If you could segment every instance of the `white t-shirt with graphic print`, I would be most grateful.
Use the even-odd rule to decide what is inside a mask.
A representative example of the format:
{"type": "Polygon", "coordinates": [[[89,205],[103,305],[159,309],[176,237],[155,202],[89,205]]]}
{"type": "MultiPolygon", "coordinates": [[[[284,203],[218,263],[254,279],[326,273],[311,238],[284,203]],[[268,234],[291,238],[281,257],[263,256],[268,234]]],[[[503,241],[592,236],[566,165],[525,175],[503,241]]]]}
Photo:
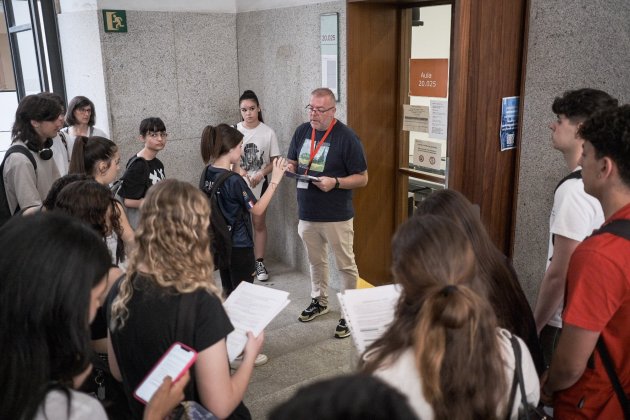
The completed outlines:
{"type": "MultiPolygon", "coordinates": [[[[272,158],[280,155],[277,137],[273,129],[261,122],[253,129],[244,128],[243,122],[237,123],[237,129],[244,135],[243,144],[243,148],[240,167],[247,171],[248,175],[251,177],[268,165],[272,158]]],[[[252,188],[248,181],[248,185],[257,198],[260,198],[262,189],[263,181],[252,188]]]]}

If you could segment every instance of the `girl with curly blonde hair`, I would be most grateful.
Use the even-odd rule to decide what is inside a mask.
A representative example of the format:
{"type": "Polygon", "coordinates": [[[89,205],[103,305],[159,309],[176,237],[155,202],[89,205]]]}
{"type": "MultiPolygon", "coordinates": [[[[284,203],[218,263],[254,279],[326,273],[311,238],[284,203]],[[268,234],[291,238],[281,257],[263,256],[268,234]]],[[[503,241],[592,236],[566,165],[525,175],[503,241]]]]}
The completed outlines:
{"type": "Polygon", "coordinates": [[[141,417],[142,405],[131,397],[135,389],[173,342],[180,341],[196,350],[199,354],[193,369],[191,383],[186,390],[186,400],[196,400],[219,418],[250,418],[249,412],[243,404],[242,399],[253,370],[254,361],[262,346],[264,338],[262,333],[257,337],[249,334],[241,367],[231,376],[227,356],[226,337],[234,329],[226,314],[213,279],[213,264],[210,252],[208,231],[210,212],[208,201],[204,194],[190,184],[172,179],[157,184],[150,189],[141,208],[141,219],[136,235],[136,248],[132,251],[126,276],[110,296],[109,359],[112,372],[123,384],[135,418],[141,417]]]}

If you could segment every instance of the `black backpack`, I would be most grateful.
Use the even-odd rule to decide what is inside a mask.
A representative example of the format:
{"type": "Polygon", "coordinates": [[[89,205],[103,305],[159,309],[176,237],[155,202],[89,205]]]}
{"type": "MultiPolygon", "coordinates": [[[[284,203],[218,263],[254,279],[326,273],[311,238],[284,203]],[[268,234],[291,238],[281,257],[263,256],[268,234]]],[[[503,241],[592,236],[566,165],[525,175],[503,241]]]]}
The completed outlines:
{"type": "Polygon", "coordinates": [[[4,225],[13,215],[18,213],[20,209],[19,204],[13,213],[9,207],[8,200],[6,194],[6,190],[4,182],[4,165],[8,157],[13,153],[20,153],[28,157],[34,167],[35,171],[37,171],[37,164],[35,159],[30,152],[25,146],[18,144],[12,146],[8,149],[0,166],[0,177],[2,177],[2,182],[0,182],[0,226],[4,225]]]}
{"type": "Polygon", "coordinates": [[[223,173],[215,180],[210,189],[207,189],[205,183],[208,166],[203,171],[199,183],[199,187],[208,197],[210,203],[211,211],[209,231],[210,239],[210,246],[213,258],[215,269],[225,269],[229,268],[231,259],[232,241],[232,226],[228,225],[226,220],[219,206],[217,194],[219,189],[228,178],[233,175],[238,175],[237,173],[230,171],[223,173]]]}

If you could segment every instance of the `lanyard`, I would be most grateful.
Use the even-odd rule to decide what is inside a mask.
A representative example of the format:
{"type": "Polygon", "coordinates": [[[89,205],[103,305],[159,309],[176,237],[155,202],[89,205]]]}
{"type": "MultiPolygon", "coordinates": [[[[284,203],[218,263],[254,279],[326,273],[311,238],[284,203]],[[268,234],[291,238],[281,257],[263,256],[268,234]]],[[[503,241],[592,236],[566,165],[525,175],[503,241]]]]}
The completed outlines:
{"type": "Polygon", "coordinates": [[[331,131],[337,120],[334,117],[321,140],[317,144],[315,147],[315,135],[316,129],[312,128],[311,140],[310,149],[310,158],[304,174],[307,174],[311,166],[314,159],[322,145],[325,141],[331,131]]]}

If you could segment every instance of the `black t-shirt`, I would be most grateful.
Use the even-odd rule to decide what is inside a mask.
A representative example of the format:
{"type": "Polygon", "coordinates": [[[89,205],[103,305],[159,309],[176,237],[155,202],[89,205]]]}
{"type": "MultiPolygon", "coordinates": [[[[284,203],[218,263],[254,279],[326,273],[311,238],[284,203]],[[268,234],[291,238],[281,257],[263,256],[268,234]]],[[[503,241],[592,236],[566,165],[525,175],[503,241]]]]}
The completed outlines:
{"type": "MultiPolygon", "coordinates": [[[[317,153],[307,174],[314,176],[343,177],[355,174],[361,173],[367,170],[367,164],[362,144],[354,131],[338,120],[317,153]]],[[[349,220],[354,214],[352,204],[352,190],[340,189],[334,189],[328,192],[324,192],[310,182],[307,189],[297,189],[297,196],[300,220],[319,222],[333,222],[349,220]]],[[[296,129],[289,148],[287,159],[299,162],[297,172],[304,175],[310,158],[311,137],[312,129],[310,123],[304,123],[296,129]]],[[[325,131],[316,131],[315,144],[324,136],[325,131]]]]}
{"type": "MultiPolygon", "coordinates": [[[[251,221],[249,211],[255,204],[257,200],[253,193],[241,176],[234,175],[227,178],[218,190],[217,195],[219,207],[227,222],[228,226],[232,226],[232,246],[239,248],[253,247],[253,239],[251,221]]],[[[210,166],[206,168],[204,190],[209,192],[214,181],[223,173],[228,171],[225,169],[210,166]]]]}
{"type": "MultiPolygon", "coordinates": [[[[165,178],[165,174],[164,167],[161,161],[157,158],[150,160],[141,159],[136,160],[132,165],[127,168],[124,181],[118,193],[123,198],[136,199],[142,199],[145,195],[149,187],[157,183],[165,178]]],[[[128,160],[127,165],[137,156],[135,155],[128,160]]]]}
{"type": "MultiPolygon", "coordinates": [[[[133,280],[134,290],[131,300],[128,302],[129,316],[123,328],[110,332],[118,364],[123,377],[123,386],[128,397],[131,409],[136,418],[141,418],[144,406],[132,397],[134,391],[151,369],[174,342],[179,341],[200,352],[227,337],[233,328],[219,298],[204,290],[198,290],[186,296],[178,293],[172,289],[161,288],[148,277],[137,274],[133,280]],[[181,304],[188,304],[192,301],[196,302],[194,313],[195,322],[192,343],[183,330],[177,331],[177,321],[181,304]]],[[[115,291],[108,296],[107,313],[111,315],[111,305],[117,293],[119,284],[115,284],[115,291]]],[[[187,394],[185,398],[189,400],[197,398],[187,394]]]]}

